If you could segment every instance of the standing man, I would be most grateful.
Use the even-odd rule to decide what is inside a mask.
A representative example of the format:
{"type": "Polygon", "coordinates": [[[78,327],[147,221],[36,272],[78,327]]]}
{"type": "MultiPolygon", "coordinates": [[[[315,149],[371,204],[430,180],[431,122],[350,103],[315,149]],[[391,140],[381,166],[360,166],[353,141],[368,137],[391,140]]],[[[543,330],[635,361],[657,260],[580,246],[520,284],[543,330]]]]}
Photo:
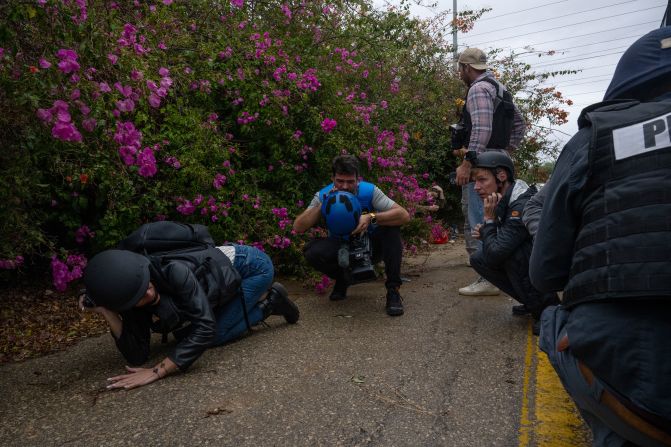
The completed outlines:
{"type": "MultiPolygon", "coordinates": [[[[399,290],[402,283],[400,275],[403,248],[400,230],[400,226],[410,221],[409,213],[386,195],[375,185],[359,180],[359,162],[353,155],[342,155],[334,158],[332,166],[332,183],[315,193],[309,206],[294,220],[294,230],[301,233],[316,225],[320,221],[322,200],[332,191],[346,191],[356,196],[363,210],[358,223],[352,234],[356,234],[369,230],[369,226],[375,226],[371,233],[372,257],[374,261],[382,259],[385,265],[386,285],[386,313],[391,316],[400,316],[405,312],[399,290]]],[[[336,301],[345,299],[349,285],[347,272],[338,265],[338,251],[342,242],[336,237],[316,238],[307,244],[304,251],[305,258],[315,269],[336,280],[330,299],[336,301]]]]}
{"type": "Polygon", "coordinates": [[[565,146],[549,182],[531,258],[530,276],[534,285],[543,291],[564,290],[562,305],[545,309],[542,316],[540,344],[593,432],[594,446],[671,446],[671,223],[671,33],[671,27],[664,27],[647,34],[632,44],[619,61],[603,102],[587,107],[578,118],[579,131],[565,146]]]}
{"type": "Polygon", "coordinates": [[[538,335],[540,326],[539,319],[544,308],[558,303],[556,292],[542,294],[532,286],[529,277],[529,263],[532,247],[532,239],[522,221],[522,212],[526,203],[535,193],[536,189],[527,185],[524,181],[514,179],[514,163],[507,153],[491,151],[479,154],[472,172],[476,192],[484,203],[484,223],[474,226],[473,236],[482,242],[482,247],[471,256],[470,261],[472,266],[485,280],[489,281],[522,304],[513,308],[513,313],[518,315],[530,313],[534,319],[533,334],[538,335]]]}
{"type": "MultiPolygon", "coordinates": [[[[483,222],[483,208],[482,201],[474,190],[474,185],[470,180],[471,169],[477,156],[486,151],[494,150],[499,152],[516,150],[524,135],[525,123],[519,111],[513,102],[512,95],[493,76],[488,70],[487,58],[484,52],[476,48],[467,48],[458,58],[459,75],[468,88],[460,124],[463,134],[460,139],[468,145],[452,152],[456,155],[464,158],[456,173],[457,184],[462,186],[465,190],[462,195],[462,207],[470,229],[483,222]]],[[[499,290],[480,276],[474,283],[459,289],[461,295],[499,295],[499,290]]],[[[478,241],[470,245],[467,240],[467,249],[471,255],[482,245],[478,241]]]]}

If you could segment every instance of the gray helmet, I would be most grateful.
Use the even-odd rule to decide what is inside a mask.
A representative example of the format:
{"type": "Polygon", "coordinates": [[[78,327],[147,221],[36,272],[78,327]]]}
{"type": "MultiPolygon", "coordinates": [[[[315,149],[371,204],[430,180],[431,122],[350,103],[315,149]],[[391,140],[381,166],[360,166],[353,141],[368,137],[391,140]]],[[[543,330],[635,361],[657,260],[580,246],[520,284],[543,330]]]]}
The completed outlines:
{"type": "Polygon", "coordinates": [[[84,272],[84,282],[89,296],[95,304],[117,312],[129,310],[137,304],[141,297],[145,295],[149,284],[150,276],[149,266],[150,262],[146,257],[130,251],[122,250],[106,250],[94,256],[88,264],[84,272]]]}
{"type": "Polygon", "coordinates": [[[482,153],[477,156],[476,162],[474,168],[488,168],[494,170],[499,167],[507,169],[509,176],[509,181],[514,180],[515,170],[513,161],[506,152],[492,151],[488,151],[482,153]]]}

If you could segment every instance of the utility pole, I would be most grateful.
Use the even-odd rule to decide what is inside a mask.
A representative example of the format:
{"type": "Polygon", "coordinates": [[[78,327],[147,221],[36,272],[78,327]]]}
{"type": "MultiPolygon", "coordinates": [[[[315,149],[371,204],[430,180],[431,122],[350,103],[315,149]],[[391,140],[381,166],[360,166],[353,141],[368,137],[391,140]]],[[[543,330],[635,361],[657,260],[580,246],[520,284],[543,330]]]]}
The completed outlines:
{"type": "Polygon", "coordinates": [[[669,0],[668,3],[667,7],[660,26],[661,27],[671,26],[671,0],[669,0]]]}
{"type": "MultiPolygon", "coordinates": [[[[455,71],[457,68],[458,62],[458,49],[457,30],[458,32],[457,25],[457,0],[453,0],[453,60],[455,71]]],[[[671,0],[669,0],[669,1],[671,5],[671,0]]]]}

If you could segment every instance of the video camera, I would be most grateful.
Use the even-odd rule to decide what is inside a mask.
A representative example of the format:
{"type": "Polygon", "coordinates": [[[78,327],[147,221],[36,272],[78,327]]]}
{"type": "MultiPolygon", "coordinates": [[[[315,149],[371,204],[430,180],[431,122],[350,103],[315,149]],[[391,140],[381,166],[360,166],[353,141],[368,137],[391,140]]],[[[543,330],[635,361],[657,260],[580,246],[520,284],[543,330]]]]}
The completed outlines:
{"type": "Polygon", "coordinates": [[[332,191],[323,198],[322,210],[330,236],[340,238],[341,244],[338,253],[338,265],[345,270],[351,283],[359,283],[375,279],[376,275],[372,261],[372,254],[370,236],[367,231],[355,236],[350,233],[357,227],[362,211],[361,204],[356,196],[346,191],[332,191]]]}
{"type": "Polygon", "coordinates": [[[467,132],[465,128],[461,122],[454,124],[450,125],[451,139],[451,144],[452,150],[460,149],[467,146],[469,142],[467,139],[467,132]]]}
{"type": "Polygon", "coordinates": [[[346,269],[350,277],[350,283],[353,284],[375,280],[377,277],[372,260],[372,253],[369,235],[367,231],[358,235],[350,237],[348,241],[343,241],[338,252],[338,263],[341,268],[346,269]]]}

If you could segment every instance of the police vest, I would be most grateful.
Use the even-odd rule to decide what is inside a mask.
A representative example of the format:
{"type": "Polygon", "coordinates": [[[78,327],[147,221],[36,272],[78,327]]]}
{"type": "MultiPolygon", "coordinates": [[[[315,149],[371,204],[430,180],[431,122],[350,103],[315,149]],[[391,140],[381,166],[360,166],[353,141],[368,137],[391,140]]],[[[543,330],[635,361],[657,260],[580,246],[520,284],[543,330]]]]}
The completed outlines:
{"type": "MultiPolygon", "coordinates": [[[[356,195],[357,199],[358,199],[362,209],[362,211],[369,212],[374,211],[372,207],[372,202],[375,185],[371,183],[363,181],[359,183],[358,188],[356,195]]],[[[323,203],[326,197],[332,190],[335,184],[331,183],[320,190],[319,195],[320,201],[323,203]]]]}
{"type": "Polygon", "coordinates": [[[630,101],[598,108],[586,114],[586,119],[592,124],[592,138],[589,150],[589,172],[584,191],[581,220],[575,244],[571,269],[563,300],[568,307],[587,302],[609,300],[658,298],[671,299],[671,100],[642,103],[630,101]]]}
{"type": "MultiPolygon", "coordinates": [[[[494,113],[492,123],[492,132],[486,148],[493,149],[506,149],[509,145],[514,119],[514,105],[512,96],[502,85],[492,78],[487,76],[475,82],[487,82],[493,85],[497,92],[494,101],[494,113]]],[[[472,128],[472,123],[471,116],[464,103],[462,111],[462,121],[466,134],[465,140],[467,145],[470,140],[472,128]]]]}

